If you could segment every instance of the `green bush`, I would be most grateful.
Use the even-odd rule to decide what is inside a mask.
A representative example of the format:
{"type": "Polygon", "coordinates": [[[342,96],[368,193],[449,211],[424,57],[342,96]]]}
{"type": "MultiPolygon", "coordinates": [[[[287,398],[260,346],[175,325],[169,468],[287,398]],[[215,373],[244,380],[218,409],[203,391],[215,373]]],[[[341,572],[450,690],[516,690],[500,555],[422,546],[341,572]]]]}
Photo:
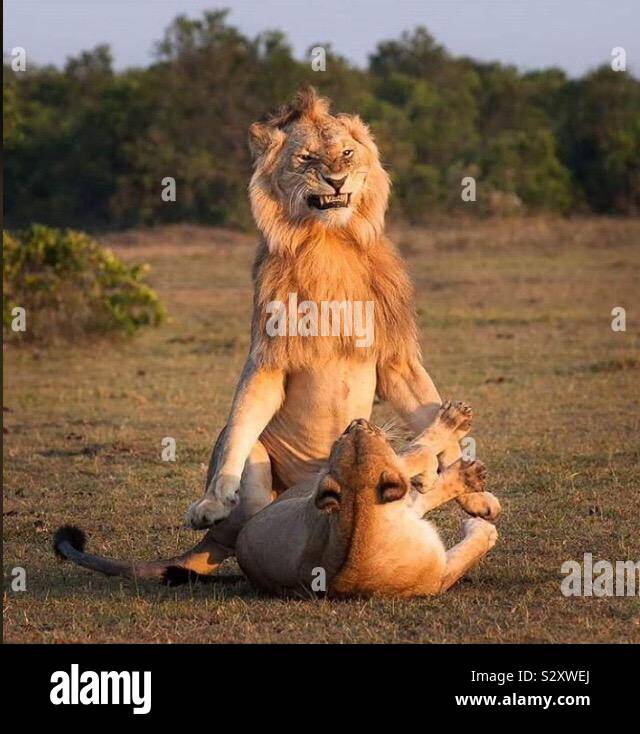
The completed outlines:
{"type": "Polygon", "coordinates": [[[488,191],[508,192],[516,195],[530,211],[543,210],[566,212],[570,209],[572,202],[571,180],[569,172],[557,158],[554,138],[549,130],[539,129],[531,132],[515,131],[502,131],[488,145],[481,162],[488,191]]]}
{"type": "Polygon", "coordinates": [[[443,188],[439,170],[434,165],[417,164],[407,173],[399,177],[394,181],[395,189],[403,204],[403,214],[411,223],[418,224],[428,221],[430,213],[439,208],[443,197],[443,188]]]}
{"type": "Polygon", "coordinates": [[[3,231],[3,325],[11,336],[12,309],[18,306],[26,309],[26,331],[14,333],[27,339],[46,340],[58,337],[71,338],[84,334],[133,333],[142,326],[159,324],[165,318],[165,311],[156,294],[145,282],[147,265],[130,266],[122,262],[110,251],[102,247],[84,233],[71,230],[66,231],[33,224],[28,230],[12,234],[3,231]]]}

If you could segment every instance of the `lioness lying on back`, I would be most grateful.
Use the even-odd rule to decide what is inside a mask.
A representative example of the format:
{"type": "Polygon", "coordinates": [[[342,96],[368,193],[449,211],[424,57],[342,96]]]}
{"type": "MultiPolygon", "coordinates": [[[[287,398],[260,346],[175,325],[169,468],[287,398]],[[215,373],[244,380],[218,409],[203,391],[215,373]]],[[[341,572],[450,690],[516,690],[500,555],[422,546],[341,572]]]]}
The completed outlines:
{"type": "Polygon", "coordinates": [[[255,584],[273,593],[292,593],[316,590],[312,582],[324,571],[327,591],[331,596],[383,595],[404,597],[437,594],[446,590],[493,547],[498,536],[493,525],[480,518],[466,520],[464,539],[447,552],[433,525],[422,519],[424,513],[444,502],[467,493],[483,490],[485,470],[481,463],[458,461],[437,475],[435,457],[468,431],[470,416],[468,408],[462,404],[446,405],[442,408],[436,421],[418,438],[407,453],[396,454],[380,429],[363,419],[355,420],[334,444],[326,467],[313,482],[287,490],[277,500],[250,519],[237,538],[236,553],[240,566],[255,584]],[[411,477],[418,475],[431,487],[422,494],[411,488],[411,477]]]}
{"type": "MultiPolygon", "coordinates": [[[[285,491],[272,503],[249,519],[239,534],[236,546],[237,559],[244,572],[256,585],[272,593],[291,594],[322,590],[333,596],[383,595],[404,597],[437,594],[446,590],[489,551],[498,537],[493,525],[480,518],[466,520],[464,540],[446,552],[435,528],[421,517],[442,503],[484,490],[485,468],[480,462],[456,462],[438,474],[438,455],[452,448],[470,428],[470,409],[462,403],[442,405],[434,422],[404,451],[396,454],[381,431],[363,419],[354,420],[333,446],[328,460],[315,477],[285,491]],[[319,570],[325,574],[325,588],[313,588],[319,570]]],[[[142,578],[157,577],[170,584],[184,582],[191,574],[176,560],[148,564],[113,560],[84,553],[84,534],[76,528],[66,527],[56,533],[55,552],[85,567],[107,574],[142,578]]]]}

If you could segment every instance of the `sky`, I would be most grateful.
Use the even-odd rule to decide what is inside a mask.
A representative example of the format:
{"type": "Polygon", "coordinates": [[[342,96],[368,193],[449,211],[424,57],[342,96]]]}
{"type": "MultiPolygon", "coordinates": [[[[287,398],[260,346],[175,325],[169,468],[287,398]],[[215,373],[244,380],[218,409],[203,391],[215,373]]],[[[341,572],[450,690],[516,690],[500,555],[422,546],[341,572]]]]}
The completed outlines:
{"type": "Polygon", "coordinates": [[[205,9],[230,8],[229,22],[251,37],[267,29],[283,29],[299,58],[313,45],[330,42],[335,51],[361,66],[380,40],[398,37],[402,31],[423,25],[454,55],[465,55],[484,61],[496,60],[518,66],[522,70],[559,66],[575,77],[603,63],[610,63],[613,47],[625,47],[628,67],[637,77],[640,71],[640,0],[226,0],[4,0],[3,48],[6,53],[15,47],[26,48],[27,58],[37,63],[62,65],[68,57],[106,42],[112,47],[116,68],[147,65],[153,58],[154,45],[177,14],[199,17],[205,9]]]}

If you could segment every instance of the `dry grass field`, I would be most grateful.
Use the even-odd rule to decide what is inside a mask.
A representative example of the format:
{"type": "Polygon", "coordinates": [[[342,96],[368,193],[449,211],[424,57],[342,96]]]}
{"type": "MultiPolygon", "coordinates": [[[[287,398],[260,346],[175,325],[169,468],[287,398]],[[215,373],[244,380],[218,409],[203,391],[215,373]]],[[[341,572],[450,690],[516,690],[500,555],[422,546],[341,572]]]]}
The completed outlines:
{"type": "MultiPolygon", "coordinates": [[[[442,598],[417,600],[287,601],[263,597],[246,582],[166,588],[101,577],[53,558],[50,538],[60,524],[72,521],[88,531],[88,550],[119,557],[163,557],[192,544],[198,535],[181,527],[188,504],[200,495],[210,448],[225,419],[247,347],[251,299],[250,269],[256,238],[226,231],[184,226],[112,235],[103,240],[126,260],[149,262],[152,282],[170,312],[169,323],[129,340],[43,348],[4,347],[4,640],[20,642],[640,642],[640,598],[566,598],[560,593],[561,563],[592,552],[594,559],[620,560],[640,558],[640,359],[639,346],[640,220],[599,219],[533,219],[445,223],[422,229],[396,227],[391,233],[405,257],[417,287],[420,329],[426,366],[444,396],[467,400],[474,405],[478,455],[489,466],[489,487],[503,502],[498,545],[481,565],[442,598]],[[610,311],[615,305],[627,308],[627,332],[612,332],[610,311]],[[27,591],[15,594],[8,582],[16,565],[27,569],[27,591]],[[161,461],[161,440],[168,435],[177,440],[177,462],[161,461]]],[[[462,512],[450,505],[431,515],[449,543],[456,539],[462,512]]],[[[390,413],[380,404],[373,417],[382,421],[390,413]]]]}

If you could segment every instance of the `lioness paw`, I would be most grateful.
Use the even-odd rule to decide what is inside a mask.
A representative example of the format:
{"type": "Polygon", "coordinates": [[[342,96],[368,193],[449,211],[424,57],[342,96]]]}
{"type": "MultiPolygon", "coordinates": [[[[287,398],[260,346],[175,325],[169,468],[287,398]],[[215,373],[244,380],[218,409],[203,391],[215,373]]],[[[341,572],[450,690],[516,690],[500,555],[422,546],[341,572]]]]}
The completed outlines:
{"type": "Polygon", "coordinates": [[[460,479],[464,485],[467,493],[483,492],[485,487],[487,473],[486,466],[480,461],[476,460],[468,462],[463,460],[459,464],[459,470],[460,479]]]}
{"type": "Polygon", "coordinates": [[[461,401],[451,402],[453,401],[445,401],[440,410],[439,419],[446,428],[456,434],[457,439],[462,438],[471,429],[472,415],[472,410],[470,405],[461,401]]]}
{"type": "Polygon", "coordinates": [[[501,505],[497,498],[489,492],[483,491],[465,494],[458,497],[457,500],[461,507],[470,515],[483,518],[487,520],[495,520],[499,515],[501,511],[501,505]]]}
{"type": "Polygon", "coordinates": [[[498,536],[497,530],[494,525],[481,518],[470,518],[464,521],[463,526],[464,537],[469,536],[482,537],[485,541],[487,545],[487,550],[491,549],[496,543],[498,536]]]}

